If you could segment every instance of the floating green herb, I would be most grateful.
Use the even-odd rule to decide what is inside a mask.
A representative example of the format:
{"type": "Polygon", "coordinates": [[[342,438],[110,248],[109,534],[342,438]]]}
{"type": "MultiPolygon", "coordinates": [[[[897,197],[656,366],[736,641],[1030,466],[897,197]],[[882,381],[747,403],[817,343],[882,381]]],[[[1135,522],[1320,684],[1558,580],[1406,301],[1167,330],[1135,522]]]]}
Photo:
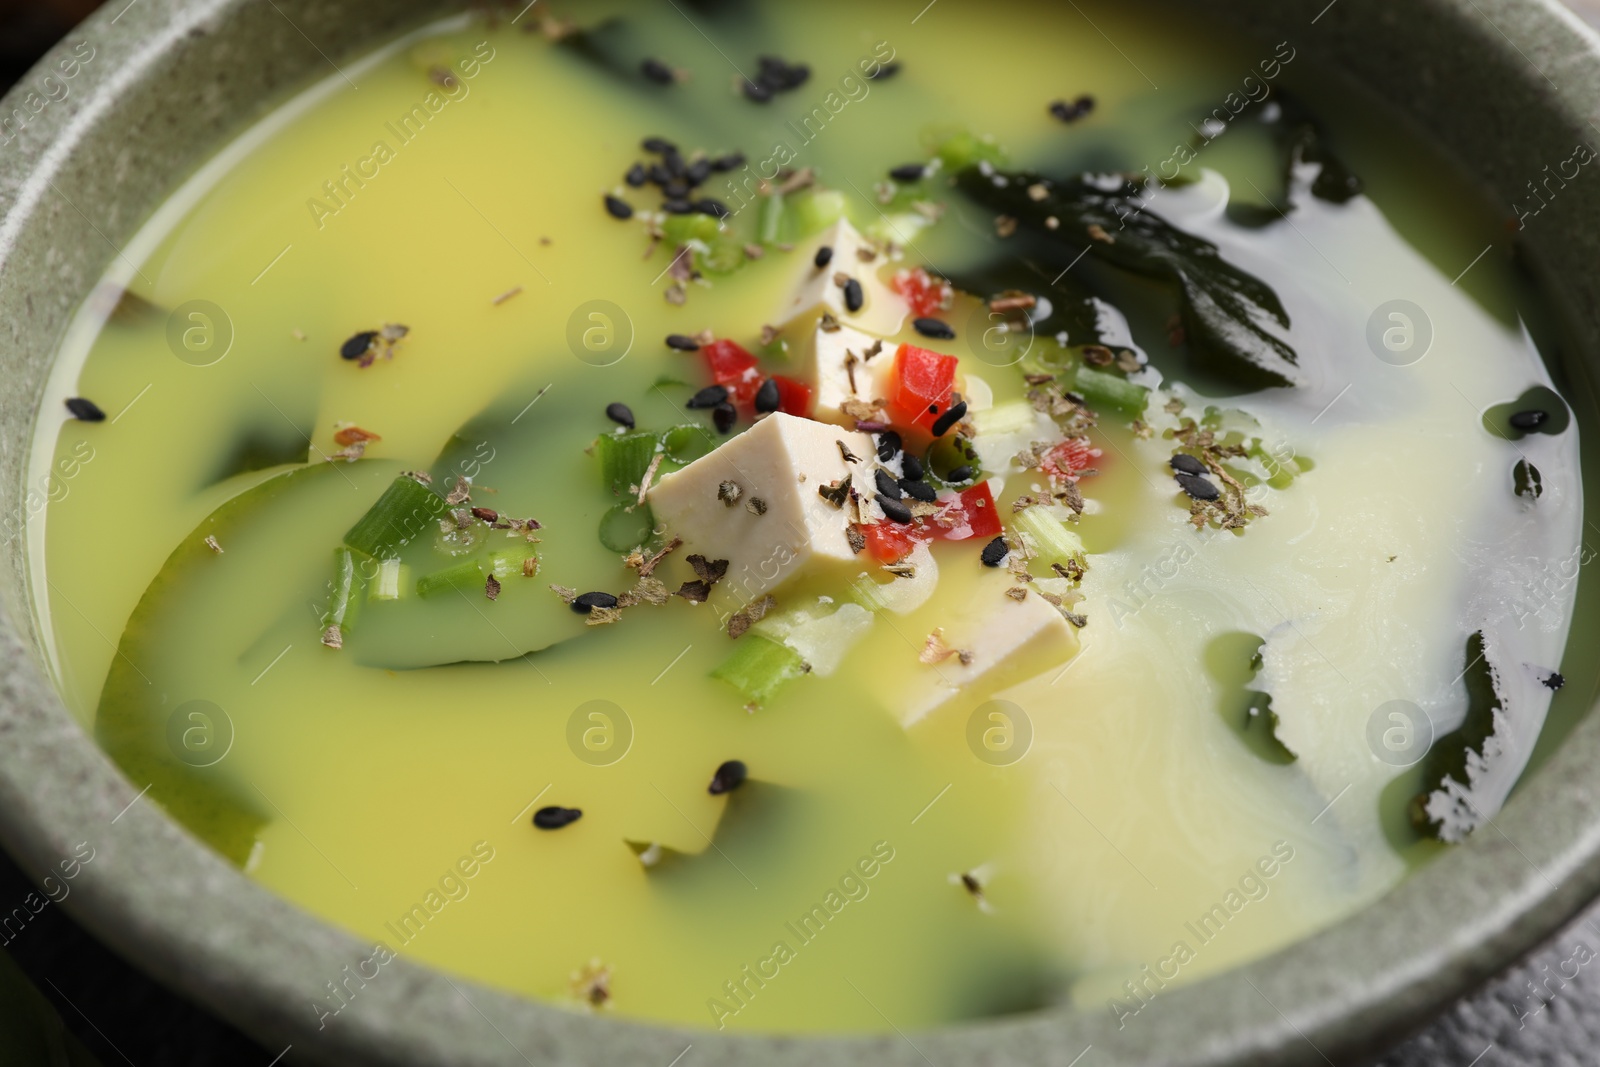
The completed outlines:
{"type": "Polygon", "coordinates": [[[344,545],[379,559],[393,557],[406,545],[419,536],[436,528],[437,521],[449,510],[445,501],[438,493],[409,476],[401,475],[394,480],[369,510],[344,536],[344,545]]]}

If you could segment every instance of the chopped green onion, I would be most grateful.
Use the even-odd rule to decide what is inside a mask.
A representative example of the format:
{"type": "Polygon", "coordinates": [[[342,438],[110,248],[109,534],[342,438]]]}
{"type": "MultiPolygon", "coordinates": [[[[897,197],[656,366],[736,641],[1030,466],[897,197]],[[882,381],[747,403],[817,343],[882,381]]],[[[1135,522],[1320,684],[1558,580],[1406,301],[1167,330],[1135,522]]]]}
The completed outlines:
{"type": "Polygon", "coordinates": [[[398,558],[392,557],[379,561],[377,572],[370,588],[369,597],[375,600],[396,600],[400,598],[405,573],[407,569],[398,558]]]}
{"type": "Polygon", "coordinates": [[[481,593],[485,584],[485,574],[480,560],[473,559],[423,577],[417,581],[417,592],[420,597],[425,598],[456,590],[481,593]]]}
{"type": "Polygon", "coordinates": [[[449,506],[439,494],[410,477],[402,475],[396,478],[368,511],[344,536],[344,545],[379,559],[395,557],[401,548],[420,535],[434,528],[436,520],[447,512],[449,506]]]}
{"type": "Polygon", "coordinates": [[[619,504],[611,508],[602,518],[599,525],[598,536],[603,546],[614,552],[626,553],[648,542],[652,534],[654,523],[653,515],[648,505],[619,504]]]}
{"type": "Polygon", "coordinates": [[[354,553],[347,546],[334,549],[334,566],[327,609],[323,615],[321,625],[325,628],[331,626],[349,628],[354,622],[359,609],[359,601],[356,596],[357,582],[354,553]]]}
{"type": "Polygon", "coordinates": [[[601,462],[601,481],[615,494],[621,495],[636,491],[646,472],[656,450],[658,442],[655,434],[643,432],[619,434],[606,434],[597,439],[595,448],[601,462]]]}
{"type": "Polygon", "coordinates": [[[758,221],[758,237],[762,244],[775,245],[783,240],[784,203],[784,194],[774,191],[762,203],[758,221]]]}
{"type": "Polygon", "coordinates": [[[844,216],[845,198],[842,191],[819,189],[813,187],[790,197],[785,214],[788,218],[788,237],[792,240],[800,240],[820,232],[844,216]]]}
{"type": "Polygon", "coordinates": [[[676,465],[685,466],[709,453],[716,447],[716,443],[707,430],[703,426],[695,424],[687,424],[670,428],[663,434],[662,439],[666,459],[676,465]]]}
{"type": "Polygon", "coordinates": [[[725,275],[730,274],[743,267],[747,261],[743,244],[738,240],[728,237],[719,237],[707,243],[706,249],[696,255],[696,263],[706,273],[716,275],[725,275]]]}
{"type": "Polygon", "coordinates": [[[936,152],[945,167],[953,173],[980,162],[986,162],[1000,167],[1008,163],[1006,153],[991,136],[978,137],[967,131],[961,130],[934,137],[936,152]]]}
{"type": "Polygon", "coordinates": [[[1033,429],[1036,423],[1036,412],[1030,401],[1019,400],[1006,402],[972,414],[971,418],[978,435],[1004,435],[1018,433],[1033,429]]]}
{"type": "Polygon", "coordinates": [[[671,215],[664,220],[661,226],[664,239],[670,251],[691,240],[696,240],[709,244],[719,236],[719,221],[713,216],[696,213],[671,215]]]}
{"type": "Polygon", "coordinates": [[[1018,513],[1012,519],[1013,527],[1023,535],[1036,556],[1048,563],[1064,564],[1073,559],[1083,564],[1084,545],[1078,535],[1043,507],[1029,507],[1018,513]]]}
{"type": "Polygon", "coordinates": [[[492,551],[489,555],[490,571],[497,580],[503,581],[509,577],[520,577],[524,575],[523,567],[526,560],[537,557],[537,553],[532,544],[514,544],[508,548],[492,551]]]}
{"type": "Polygon", "coordinates": [[[1144,414],[1149,394],[1149,389],[1128,381],[1120,376],[1079,366],[1075,373],[1073,389],[1085,398],[1092,407],[1099,409],[1111,409],[1131,419],[1140,417],[1144,414]]]}
{"type": "Polygon", "coordinates": [[[752,703],[765,702],[787,682],[808,672],[800,655],[788,646],[755,633],[748,633],[737,642],[734,652],[711,672],[712,676],[728,683],[738,690],[752,703]]]}

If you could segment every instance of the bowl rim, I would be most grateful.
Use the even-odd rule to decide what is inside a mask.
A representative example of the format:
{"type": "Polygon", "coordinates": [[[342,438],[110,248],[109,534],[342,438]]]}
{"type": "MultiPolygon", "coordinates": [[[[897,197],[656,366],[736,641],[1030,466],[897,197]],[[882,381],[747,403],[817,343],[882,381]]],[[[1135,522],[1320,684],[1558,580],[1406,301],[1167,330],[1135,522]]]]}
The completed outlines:
{"type": "MultiPolygon", "coordinates": [[[[1114,1064],[1320,1063],[1331,1056],[1374,1053],[1556,931],[1600,890],[1600,797],[1588,769],[1600,758],[1600,718],[1586,713],[1548,763],[1523,784],[1489,830],[1438,857],[1371,906],[1272,955],[1159,995],[1147,1017],[1120,1026],[1104,1011],[1069,1007],[904,1035],[778,1037],[709,1031],[579,1015],[399,959],[383,965],[381,978],[358,977],[347,1008],[327,1015],[314,1007],[327,988],[370,963],[373,947],[259,887],[148,804],[67,711],[44,672],[26,601],[14,592],[0,617],[0,840],[30,873],[46,872],[86,841],[95,851],[63,905],[80,923],[153,976],[267,1043],[286,1043],[310,1061],[407,1065],[622,1062],[673,1063],[692,1047],[700,1064],[917,1064],[928,1062],[1071,1065],[1092,1048],[1114,1064]]],[[[118,140],[110,121],[118,98],[171,91],[159,82],[193,40],[237,29],[248,0],[113,0],[55,48],[0,103],[0,117],[23,105],[23,94],[79,40],[91,40],[108,58],[82,70],[71,95],[37,113],[0,163],[0,316],[32,316],[30,301],[48,282],[23,270],[30,245],[64,209],[48,195],[55,178],[91,158],[108,159],[118,140]]],[[[1600,38],[1555,0],[1418,0],[1442,47],[1505,57],[1508,48],[1559,62],[1567,88],[1545,85],[1527,69],[1507,91],[1546,109],[1555,124],[1581,131],[1600,92],[1600,38]],[[1483,4],[1498,16],[1487,29],[1483,4]]],[[[1383,19],[1381,0],[1287,5],[1344,28],[1383,19]]],[[[10,370],[30,359],[21,326],[0,337],[0,365],[10,370]]],[[[38,397],[11,397],[4,417],[30,434],[38,397]]],[[[286,81],[298,81],[321,61],[314,53],[289,63],[286,81]]],[[[300,15],[311,0],[281,0],[282,8],[300,15]]],[[[21,558],[10,561],[12,582],[24,579],[21,558]]]]}

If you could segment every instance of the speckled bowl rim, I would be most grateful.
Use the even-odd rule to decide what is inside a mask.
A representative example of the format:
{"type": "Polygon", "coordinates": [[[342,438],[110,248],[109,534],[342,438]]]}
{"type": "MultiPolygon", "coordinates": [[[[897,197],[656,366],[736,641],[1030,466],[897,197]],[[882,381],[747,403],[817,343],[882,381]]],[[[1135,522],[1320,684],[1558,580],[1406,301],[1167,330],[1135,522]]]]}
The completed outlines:
{"type": "MultiPolygon", "coordinates": [[[[1121,1029],[1106,1009],[1068,1009],[925,1032],[849,1038],[775,1038],[679,1029],[571,1013],[397,959],[336,1017],[321,1019],[313,1002],[372,949],[255,885],[144,802],[65,709],[46,677],[19,544],[11,543],[0,580],[0,838],[22,865],[39,876],[87,841],[97,850],[63,905],[87,928],[149,973],[297,1061],[349,1064],[672,1064],[692,1046],[691,1064],[1060,1064],[1316,1064],[1377,1051],[1552,933],[1600,890],[1600,719],[1590,713],[1491,826],[1446,854],[1366,910],[1269,958],[1164,994],[1121,1029]]],[[[185,170],[256,115],[268,89],[302,85],[329,61],[414,23],[435,7],[425,0],[378,3],[221,0],[111,0],[4,99],[1,117],[79,40],[97,48],[64,99],[45,106],[0,153],[0,515],[17,512],[44,375],[68,317],[121,245],[185,170]]],[[[1537,168],[1590,138],[1600,99],[1600,41],[1553,0],[1314,0],[1199,3],[1255,30],[1274,26],[1297,46],[1371,84],[1441,142],[1507,204],[1537,168]]],[[[1553,206],[1560,219],[1526,242],[1524,253],[1553,286],[1590,369],[1600,336],[1600,294],[1587,266],[1600,261],[1600,196],[1581,188],[1553,206]]]]}

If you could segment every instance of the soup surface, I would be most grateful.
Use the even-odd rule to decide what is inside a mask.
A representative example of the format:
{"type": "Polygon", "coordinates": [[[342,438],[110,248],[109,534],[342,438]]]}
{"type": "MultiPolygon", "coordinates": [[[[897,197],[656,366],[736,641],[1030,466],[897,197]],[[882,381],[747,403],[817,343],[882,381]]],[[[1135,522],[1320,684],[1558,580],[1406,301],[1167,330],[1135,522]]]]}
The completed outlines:
{"type": "MultiPolygon", "coordinates": [[[[1070,1001],[1128,1019],[1169,987],[1281,947],[1359,908],[1498,809],[1526,763],[1555,690],[1572,607],[1582,512],[1576,429],[1517,313],[1504,227],[1409,133],[1312,70],[1297,41],[1257,41],[1122,5],[652,4],[601,2],[444,21],[331,69],[201,166],[122,251],[64,339],[34,454],[38,506],[23,518],[61,692],[139,789],[264,885],[374,944],[365,980],[396,956],[580,1009],[711,1027],[783,1032],[911,1029],[1070,1001]]],[[[306,1011],[335,1019],[360,986],[331,974],[306,1011]]]]}

